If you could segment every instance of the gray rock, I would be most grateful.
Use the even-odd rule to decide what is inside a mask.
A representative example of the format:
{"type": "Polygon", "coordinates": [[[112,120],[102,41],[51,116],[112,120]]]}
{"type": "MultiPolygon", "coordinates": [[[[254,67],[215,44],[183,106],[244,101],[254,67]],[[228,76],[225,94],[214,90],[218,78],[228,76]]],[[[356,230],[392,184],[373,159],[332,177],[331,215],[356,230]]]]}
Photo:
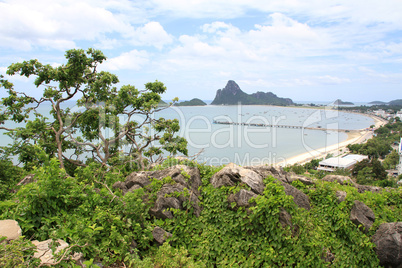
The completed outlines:
{"type": "Polygon", "coordinates": [[[356,187],[357,185],[351,178],[347,176],[335,175],[326,175],[322,180],[322,181],[335,182],[339,183],[341,185],[350,185],[356,187]]]}
{"type": "Polygon", "coordinates": [[[282,208],[280,211],[279,217],[279,221],[283,228],[284,227],[288,226],[292,227],[292,218],[290,214],[284,209],[282,208]]]}
{"type": "MultiPolygon", "coordinates": [[[[37,251],[34,254],[34,258],[38,258],[41,260],[41,264],[43,265],[52,266],[50,265],[55,265],[58,260],[59,259],[54,256],[64,249],[68,249],[69,245],[68,243],[60,239],[59,238],[56,242],[59,244],[56,248],[55,252],[53,253],[51,249],[51,244],[53,240],[49,239],[44,241],[40,242],[37,240],[32,241],[33,244],[37,247],[37,251]]],[[[74,253],[72,256],[70,255],[71,258],[76,261],[80,260],[83,256],[83,254],[81,253],[74,253]]]]}
{"type": "Polygon", "coordinates": [[[7,240],[14,240],[22,236],[22,231],[17,221],[13,220],[0,220],[0,237],[4,236],[7,237],[7,240]]]}
{"type": "Polygon", "coordinates": [[[310,178],[300,175],[294,173],[294,172],[290,172],[286,174],[286,179],[289,184],[290,184],[294,181],[299,181],[305,185],[315,185],[315,182],[310,178]]]}
{"type": "Polygon", "coordinates": [[[157,243],[158,242],[161,246],[164,242],[166,242],[167,239],[172,236],[172,234],[157,226],[156,226],[152,232],[153,237],[157,243]]]}
{"type": "Polygon", "coordinates": [[[366,205],[362,202],[355,200],[350,213],[350,220],[357,226],[361,225],[363,227],[360,227],[363,232],[367,233],[371,227],[375,220],[375,215],[373,211],[366,205]]]}
{"type": "Polygon", "coordinates": [[[253,192],[258,194],[262,194],[265,187],[262,176],[250,169],[243,168],[235,164],[230,163],[221,170],[213,175],[211,179],[211,184],[217,188],[223,186],[234,186],[236,182],[242,182],[249,186],[253,192]]]}
{"type": "Polygon", "coordinates": [[[201,209],[199,205],[198,206],[199,200],[196,194],[189,193],[189,196],[186,196],[184,191],[185,187],[180,184],[165,184],[157,193],[157,198],[155,202],[153,207],[149,211],[150,215],[154,216],[161,219],[173,218],[173,213],[169,210],[170,208],[184,210],[183,203],[190,200],[193,208],[193,212],[197,217],[201,214],[201,209]]]}
{"type": "Polygon", "coordinates": [[[376,232],[372,238],[373,243],[376,245],[376,253],[380,261],[380,265],[387,267],[402,267],[402,222],[394,222],[392,223],[385,223],[381,224],[376,232]]]}
{"type": "Polygon", "coordinates": [[[236,205],[235,209],[238,207],[243,207],[247,208],[251,207],[251,206],[256,203],[251,203],[248,201],[252,198],[257,197],[257,195],[253,192],[248,190],[242,189],[240,191],[235,194],[230,194],[228,197],[229,207],[231,207],[231,203],[235,201],[236,205]]]}
{"type": "Polygon", "coordinates": [[[347,194],[347,192],[343,191],[336,191],[336,194],[335,192],[337,199],[338,203],[340,203],[344,201],[345,201],[347,194]]]}
{"type": "Polygon", "coordinates": [[[307,210],[309,210],[311,209],[310,205],[310,201],[308,196],[301,191],[294,187],[286,183],[282,183],[283,187],[284,185],[285,192],[288,196],[289,195],[293,196],[293,200],[296,204],[298,206],[307,210]]]}
{"type": "MultiPolygon", "coordinates": [[[[174,214],[169,209],[185,209],[183,203],[189,201],[193,207],[193,211],[196,216],[200,216],[201,209],[198,203],[199,190],[198,189],[201,185],[201,179],[199,170],[195,167],[190,167],[183,165],[177,165],[163,170],[151,171],[134,172],[129,175],[124,182],[117,182],[112,186],[116,189],[121,189],[123,194],[143,187],[148,190],[146,186],[150,185],[153,179],[162,180],[167,177],[170,177],[174,183],[165,183],[156,194],[156,201],[150,205],[154,206],[149,211],[150,215],[163,219],[172,218],[174,214]]],[[[148,195],[143,201],[150,202],[148,195]]]]}
{"type": "Polygon", "coordinates": [[[383,188],[375,186],[363,185],[357,185],[358,191],[359,193],[363,193],[367,191],[370,191],[374,193],[380,193],[383,189],[383,188]]]}
{"type": "Polygon", "coordinates": [[[247,166],[243,168],[248,169],[249,169],[255,172],[261,176],[264,179],[270,176],[271,176],[281,181],[286,182],[287,182],[286,177],[286,173],[281,166],[277,168],[273,166],[264,165],[260,165],[258,166],[247,166]]]}

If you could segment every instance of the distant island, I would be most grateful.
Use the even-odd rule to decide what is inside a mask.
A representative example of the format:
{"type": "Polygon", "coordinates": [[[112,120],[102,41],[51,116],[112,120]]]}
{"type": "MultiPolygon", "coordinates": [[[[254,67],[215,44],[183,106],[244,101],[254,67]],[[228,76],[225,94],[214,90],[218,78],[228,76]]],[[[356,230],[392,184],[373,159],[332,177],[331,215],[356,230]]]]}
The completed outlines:
{"type": "Polygon", "coordinates": [[[389,102],[378,101],[374,101],[367,104],[374,105],[383,105],[398,106],[402,106],[402,99],[395,99],[397,100],[393,100],[389,102]]]}
{"type": "Polygon", "coordinates": [[[340,100],[342,99],[338,99],[332,104],[337,105],[354,105],[354,103],[345,101],[340,100]]]}
{"type": "Polygon", "coordinates": [[[224,89],[217,89],[216,96],[211,105],[235,105],[239,103],[246,105],[274,105],[283,106],[294,105],[293,101],[289,98],[281,98],[271,92],[257,92],[252,94],[248,94],[242,91],[235,81],[229,80],[224,89]]]}
{"type": "Polygon", "coordinates": [[[185,101],[178,103],[175,104],[175,106],[203,106],[208,105],[205,102],[197,98],[193,98],[193,99],[189,101],[185,101]]]}

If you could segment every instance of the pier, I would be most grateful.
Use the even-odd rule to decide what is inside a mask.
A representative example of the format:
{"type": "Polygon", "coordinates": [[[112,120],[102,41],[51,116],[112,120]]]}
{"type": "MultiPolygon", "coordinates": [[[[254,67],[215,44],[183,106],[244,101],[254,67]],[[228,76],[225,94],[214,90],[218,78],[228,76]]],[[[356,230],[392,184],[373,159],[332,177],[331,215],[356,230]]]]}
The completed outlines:
{"type": "Polygon", "coordinates": [[[303,129],[316,130],[327,131],[346,132],[352,132],[360,131],[362,130],[357,130],[337,129],[330,129],[319,127],[321,126],[315,127],[307,127],[291,125],[280,125],[274,124],[254,123],[247,123],[241,122],[243,123],[234,122],[222,121],[218,121],[214,120],[213,123],[216,124],[230,125],[245,126],[261,127],[270,128],[277,128],[298,129],[303,129]]]}

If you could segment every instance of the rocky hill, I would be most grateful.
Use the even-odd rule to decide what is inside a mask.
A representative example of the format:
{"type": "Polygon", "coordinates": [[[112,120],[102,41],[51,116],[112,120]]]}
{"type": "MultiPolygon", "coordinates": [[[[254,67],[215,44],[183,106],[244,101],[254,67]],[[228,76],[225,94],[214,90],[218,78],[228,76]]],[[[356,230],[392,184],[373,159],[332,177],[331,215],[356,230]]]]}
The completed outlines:
{"type": "Polygon", "coordinates": [[[252,94],[248,94],[242,91],[236,82],[230,79],[224,89],[218,89],[215,98],[211,104],[214,105],[236,105],[240,103],[244,105],[274,105],[285,106],[294,104],[292,100],[288,98],[281,98],[271,92],[257,92],[252,94]]]}
{"type": "Polygon", "coordinates": [[[193,98],[192,100],[188,101],[184,101],[176,104],[175,106],[203,106],[208,105],[205,102],[197,98],[193,98]]]}

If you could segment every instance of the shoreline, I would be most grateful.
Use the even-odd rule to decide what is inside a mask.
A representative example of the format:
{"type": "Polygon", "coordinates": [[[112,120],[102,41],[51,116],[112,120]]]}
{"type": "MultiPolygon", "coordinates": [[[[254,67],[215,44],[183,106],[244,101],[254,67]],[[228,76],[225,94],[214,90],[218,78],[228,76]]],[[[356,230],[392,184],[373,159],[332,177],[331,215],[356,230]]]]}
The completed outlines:
{"type": "MultiPolygon", "coordinates": [[[[369,139],[373,136],[373,130],[368,130],[363,129],[359,130],[355,130],[347,133],[348,136],[346,140],[343,141],[336,144],[320,148],[316,150],[297,155],[283,161],[274,164],[274,166],[278,166],[283,167],[290,166],[296,164],[302,165],[314,159],[320,158],[324,158],[326,155],[331,154],[335,157],[345,153],[349,144],[357,144],[362,143],[369,139]]],[[[386,120],[372,115],[362,114],[363,115],[368,116],[374,120],[375,128],[378,128],[386,124],[388,122],[386,120]]]]}

